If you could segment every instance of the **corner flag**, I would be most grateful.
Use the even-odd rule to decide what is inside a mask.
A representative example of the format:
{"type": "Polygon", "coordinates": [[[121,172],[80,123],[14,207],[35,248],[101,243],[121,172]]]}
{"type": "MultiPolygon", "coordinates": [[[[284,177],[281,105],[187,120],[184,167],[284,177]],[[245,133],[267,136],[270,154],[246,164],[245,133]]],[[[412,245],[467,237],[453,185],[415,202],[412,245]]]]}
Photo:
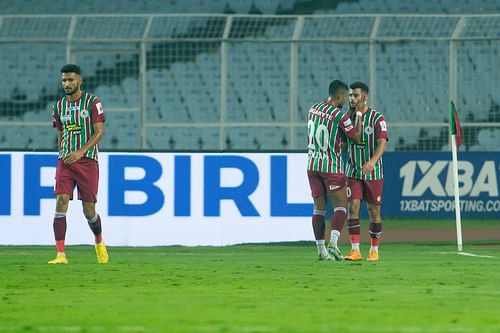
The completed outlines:
{"type": "Polygon", "coordinates": [[[450,122],[449,122],[451,138],[452,158],[453,180],[454,187],[455,209],[456,224],[457,240],[457,244],[458,252],[462,252],[462,236],[461,223],[460,206],[460,202],[458,180],[458,169],[457,152],[458,148],[462,143],[462,133],[460,123],[458,117],[457,111],[452,100],[450,103],[450,122]]]}
{"type": "Polygon", "coordinates": [[[457,150],[459,148],[462,143],[462,131],[457,111],[455,107],[454,101],[450,101],[450,133],[452,136],[452,139],[455,134],[457,150]]]}

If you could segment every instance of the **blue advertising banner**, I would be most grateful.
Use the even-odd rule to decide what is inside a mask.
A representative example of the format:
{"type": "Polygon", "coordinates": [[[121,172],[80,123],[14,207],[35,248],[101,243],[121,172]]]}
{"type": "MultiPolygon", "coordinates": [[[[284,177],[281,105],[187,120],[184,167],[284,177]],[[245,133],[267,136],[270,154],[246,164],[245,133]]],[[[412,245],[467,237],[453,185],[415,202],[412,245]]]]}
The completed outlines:
{"type": "MultiPolygon", "coordinates": [[[[100,182],[97,209],[106,227],[106,240],[109,245],[131,246],[184,245],[223,245],[258,242],[312,240],[311,218],[313,207],[306,171],[307,153],[100,153],[100,182]]],[[[53,193],[57,155],[53,153],[8,152],[0,154],[0,222],[3,231],[0,235],[0,245],[53,244],[52,223],[56,200],[53,193]]],[[[384,156],[384,191],[381,217],[454,218],[454,197],[452,164],[449,152],[413,153],[387,152],[384,156]]],[[[462,218],[487,218],[500,220],[499,176],[500,164],[500,153],[460,153],[458,167],[462,218]]],[[[68,225],[68,244],[91,244],[93,239],[81,211],[81,203],[72,202],[67,213],[68,225]]],[[[367,214],[364,206],[361,213],[364,220],[367,214]]]]}
{"type": "MultiPolygon", "coordinates": [[[[454,195],[451,153],[447,152],[425,152],[409,153],[389,152],[384,155],[384,194],[382,210],[383,217],[436,217],[451,218],[455,217],[454,208],[454,195]]],[[[499,178],[500,162],[500,154],[496,152],[458,152],[458,175],[461,213],[461,217],[488,218],[500,218],[499,178]]]]}

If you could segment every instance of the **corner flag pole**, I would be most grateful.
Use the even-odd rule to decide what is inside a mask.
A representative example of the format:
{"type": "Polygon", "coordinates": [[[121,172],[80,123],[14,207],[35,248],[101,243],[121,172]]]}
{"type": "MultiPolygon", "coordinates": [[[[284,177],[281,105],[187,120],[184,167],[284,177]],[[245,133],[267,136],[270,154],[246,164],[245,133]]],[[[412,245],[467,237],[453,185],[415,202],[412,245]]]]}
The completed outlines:
{"type": "Polygon", "coordinates": [[[457,243],[458,251],[461,252],[462,250],[462,237],[461,222],[460,205],[460,201],[458,185],[458,174],[457,157],[456,134],[451,134],[452,161],[453,177],[454,185],[455,213],[456,223],[457,243]]]}
{"type": "Polygon", "coordinates": [[[451,137],[452,163],[453,178],[454,188],[455,214],[456,222],[457,244],[458,252],[462,252],[462,236],[461,223],[460,204],[460,200],[458,182],[458,176],[457,153],[458,147],[461,143],[461,129],[460,124],[458,120],[458,116],[453,102],[450,102],[450,129],[451,137]]]}

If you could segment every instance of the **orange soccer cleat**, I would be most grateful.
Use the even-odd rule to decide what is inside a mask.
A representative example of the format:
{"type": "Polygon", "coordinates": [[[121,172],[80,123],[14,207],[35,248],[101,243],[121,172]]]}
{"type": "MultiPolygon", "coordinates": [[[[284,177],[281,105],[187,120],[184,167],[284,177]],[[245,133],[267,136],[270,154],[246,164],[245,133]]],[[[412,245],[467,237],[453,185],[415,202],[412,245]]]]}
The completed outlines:
{"type": "Polygon", "coordinates": [[[370,250],[367,260],[370,261],[377,261],[379,260],[379,256],[378,251],[370,250]]]}
{"type": "Polygon", "coordinates": [[[345,256],[344,259],[350,261],[358,261],[362,260],[362,256],[360,251],[355,249],[351,249],[351,251],[348,256],[345,256]]]}

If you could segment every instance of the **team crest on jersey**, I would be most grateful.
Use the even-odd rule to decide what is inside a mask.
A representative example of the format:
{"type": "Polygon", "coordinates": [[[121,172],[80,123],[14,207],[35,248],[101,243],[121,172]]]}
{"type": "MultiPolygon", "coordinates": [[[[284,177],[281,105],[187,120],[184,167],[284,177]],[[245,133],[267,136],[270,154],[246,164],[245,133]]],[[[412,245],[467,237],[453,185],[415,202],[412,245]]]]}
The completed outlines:
{"type": "Polygon", "coordinates": [[[89,113],[87,109],[83,109],[80,113],[80,116],[83,118],[87,118],[89,115],[89,113]]]}
{"type": "Polygon", "coordinates": [[[369,126],[367,126],[366,128],[365,126],[364,132],[369,135],[373,133],[373,127],[369,126]]]}

